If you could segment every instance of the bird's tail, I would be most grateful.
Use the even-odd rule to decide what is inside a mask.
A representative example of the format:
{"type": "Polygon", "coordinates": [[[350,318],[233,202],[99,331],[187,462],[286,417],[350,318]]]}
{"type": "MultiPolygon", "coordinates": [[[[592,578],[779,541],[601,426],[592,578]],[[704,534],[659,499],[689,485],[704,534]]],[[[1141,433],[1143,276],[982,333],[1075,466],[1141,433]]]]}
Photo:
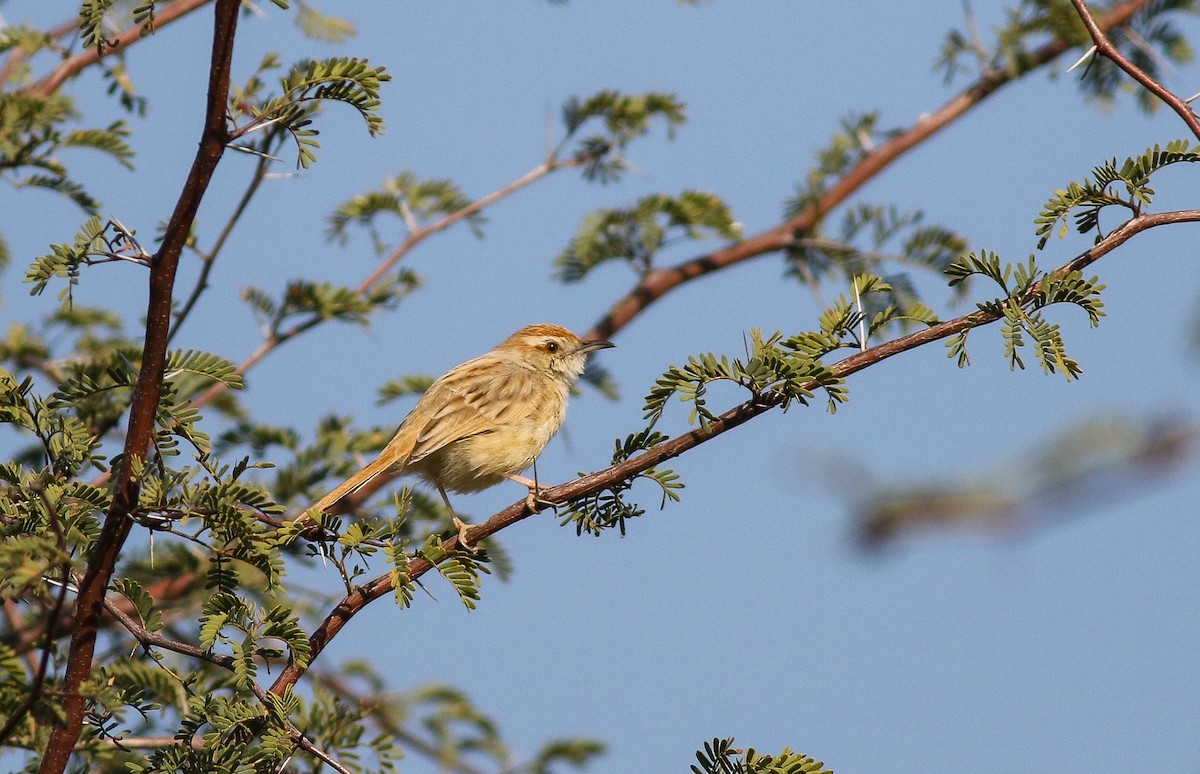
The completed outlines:
{"type": "Polygon", "coordinates": [[[361,488],[386,471],[391,467],[391,461],[382,456],[366,466],[326,495],[321,500],[314,504],[310,510],[315,510],[335,515],[343,513],[349,509],[348,505],[344,505],[341,501],[361,488]]]}

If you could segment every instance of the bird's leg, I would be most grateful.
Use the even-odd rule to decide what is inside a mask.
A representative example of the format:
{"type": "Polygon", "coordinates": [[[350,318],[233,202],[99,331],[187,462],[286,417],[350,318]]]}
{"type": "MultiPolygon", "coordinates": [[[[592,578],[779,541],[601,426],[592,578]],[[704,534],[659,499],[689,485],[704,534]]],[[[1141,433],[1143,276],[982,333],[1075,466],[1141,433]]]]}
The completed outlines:
{"type": "Polygon", "coordinates": [[[529,490],[526,497],[526,503],[531,512],[536,514],[541,512],[544,507],[556,508],[556,504],[540,497],[540,487],[537,480],[537,476],[536,461],[533,464],[533,471],[534,479],[530,479],[516,474],[507,474],[506,478],[526,486],[529,490]]]}
{"type": "Polygon", "coordinates": [[[460,545],[472,552],[476,552],[479,550],[477,546],[473,546],[468,539],[467,534],[470,529],[474,526],[461,520],[457,515],[453,508],[445,491],[441,484],[436,484],[438,490],[446,506],[452,517],[452,522],[456,529],[460,545]]]}

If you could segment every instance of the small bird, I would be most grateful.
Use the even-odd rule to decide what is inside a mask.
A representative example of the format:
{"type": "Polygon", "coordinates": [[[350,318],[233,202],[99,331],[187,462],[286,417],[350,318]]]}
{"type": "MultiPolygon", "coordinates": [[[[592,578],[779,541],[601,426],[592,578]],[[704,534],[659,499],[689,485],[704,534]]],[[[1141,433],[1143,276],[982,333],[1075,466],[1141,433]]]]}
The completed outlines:
{"type": "Polygon", "coordinates": [[[479,492],[507,478],[529,487],[527,501],[531,509],[537,511],[538,482],[517,474],[531,466],[563,423],[570,388],[583,373],[588,354],[615,345],[605,340],[584,341],[565,328],[551,324],[533,324],[520,329],[484,355],[457,366],[431,384],[377,458],[313,505],[313,509],[336,515],[351,509],[344,499],[382,474],[416,473],[436,487],[451,514],[462,545],[468,546],[466,535],[471,526],[457,518],[446,491],[461,493],[479,492]]]}

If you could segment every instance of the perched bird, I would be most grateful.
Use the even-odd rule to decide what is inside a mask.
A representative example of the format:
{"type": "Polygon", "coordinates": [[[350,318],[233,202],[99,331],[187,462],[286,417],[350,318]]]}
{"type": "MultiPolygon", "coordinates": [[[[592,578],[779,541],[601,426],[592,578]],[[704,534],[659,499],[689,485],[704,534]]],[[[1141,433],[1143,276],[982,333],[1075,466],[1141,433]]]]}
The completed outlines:
{"type": "Polygon", "coordinates": [[[589,352],[615,346],[607,340],[582,341],[566,328],[550,324],[535,324],[520,329],[484,355],[457,366],[431,384],[377,458],[313,505],[315,510],[337,515],[351,509],[344,499],[382,474],[416,473],[436,487],[451,514],[462,544],[467,545],[466,534],[471,526],[458,519],[446,492],[464,493],[481,491],[507,478],[527,486],[530,509],[537,510],[537,482],[517,474],[531,466],[563,423],[569,390],[583,372],[589,352]]]}

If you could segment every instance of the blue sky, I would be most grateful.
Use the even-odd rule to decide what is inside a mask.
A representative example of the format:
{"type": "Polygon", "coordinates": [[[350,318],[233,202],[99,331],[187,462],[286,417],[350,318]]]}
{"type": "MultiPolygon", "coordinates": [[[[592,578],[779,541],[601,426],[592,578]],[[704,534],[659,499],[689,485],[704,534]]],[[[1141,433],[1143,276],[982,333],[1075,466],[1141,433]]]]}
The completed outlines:
{"type": "MultiPolygon", "coordinates": [[[[939,344],[884,363],[850,379],[851,402],[832,417],[818,406],[765,416],[673,462],[686,486],[682,501],[631,524],[627,537],[578,538],[548,515],[525,521],[502,535],[518,570],[509,584],[487,583],[479,610],[465,612],[446,589],[400,613],[384,599],[354,620],[322,659],[370,658],[398,689],[438,680],[460,685],[524,752],[552,735],[596,735],[611,746],[594,773],[684,770],[703,741],[725,735],[765,752],[791,745],[841,772],[1042,770],[1077,773],[1115,765],[1165,772],[1194,771],[1200,715],[1200,566],[1194,466],[1125,497],[1051,514],[1053,525],[986,537],[956,534],[926,537],[874,558],[855,549],[850,504],[830,479],[894,483],[990,473],[1038,450],[1059,427],[1108,415],[1194,417],[1196,362],[1186,347],[1197,293],[1194,225],[1142,235],[1098,264],[1108,316],[1092,331],[1077,309],[1056,315],[1085,374],[1079,382],[1008,370],[997,329],[972,335],[973,367],[959,371],[939,344]]],[[[611,264],[571,287],[550,279],[551,263],[587,212],[654,193],[708,188],[728,201],[749,235],[770,227],[843,114],[879,109],[883,126],[906,126],[955,93],[930,66],[947,29],[963,26],[960,2],[742,3],[605,2],[361,3],[323,6],[359,20],[359,37],[337,47],[302,42],[281,11],[242,19],[236,63],[243,78],[266,51],[282,50],[285,63],[305,55],[359,54],[388,67],[384,137],[371,140],[352,111],[334,105],[320,120],[322,148],[312,170],[267,184],[213,275],[213,287],[178,343],[241,360],[260,343],[256,325],[236,293],[249,284],[276,291],[296,275],[354,284],[372,269],[370,242],[361,235],[344,248],[324,242],[322,217],[342,201],[400,171],[453,179],[472,197],[491,191],[540,163],[547,119],[567,97],[604,89],[672,91],[688,104],[689,121],[670,142],[659,128],[629,151],[638,171],[614,186],[590,185],[566,171],[493,207],[482,242],[461,228],[430,240],[406,259],[426,287],[368,329],[328,326],[273,355],[249,375],[246,399],[263,420],[309,427],[327,413],[353,414],[361,423],[399,423],[406,406],[375,406],[376,386],[402,373],[442,373],[529,322],[551,321],[584,331],[635,281],[628,268],[611,264]]],[[[1035,250],[1033,219],[1050,193],[1102,163],[1184,135],[1185,127],[1166,111],[1146,117],[1125,100],[1106,112],[1085,104],[1064,72],[1074,55],[1004,91],[873,181],[857,200],[915,209],[1012,261],[1035,250]]],[[[606,466],[614,437],[641,429],[641,398],[663,370],[697,352],[740,353],[746,328],[796,332],[814,327],[819,311],[806,289],[784,278],[782,259],[769,255],[679,289],[641,315],[600,358],[619,380],[624,397],[612,403],[589,391],[573,403],[566,430],[538,463],[543,482],[606,466]]],[[[134,121],[137,173],[82,155],[72,163],[115,217],[147,234],[168,215],[195,148],[207,58],[205,20],[197,15],[131,50],[132,76],[151,101],[147,118],[134,121]]],[[[53,241],[67,241],[83,217],[52,197],[0,188],[0,223],[15,256],[5,280],[0,323],[52,305],[53,296],[29,300],[18,283],[24,265],[53,241]]],[[[144,280],[135,268],[112,266],[86,272],[77,300],[142,309],[144,280]]],[[[250,170],[250,159],[227,154],[197,224],[210,242],[250,170]]],[[[6,22],[59,22],[72,5],[11,1],[0,6],[6,22]]],[[[95,124],[119,117],[93,73],[72,87],[95,124]]],[[[480,519],[523,494],[503,485],[456,503],[480,519]]],[[[1196,207],[1188,169],[1165,174],[1159,189],[1168,205],[1196,207]]],[[[1087,245],[1077,236],[1051,242],[1039,260],[1057,266],[1087,245]]],[[[1192,95],[1200,72],[1193,66],[1170,72],[1167,86],[1192,95]]],[[[973,3],[984,34],[1003,17],[999,2],[973,3]]],[[[687,428],[681,407],[664,422],[672,434],[687,428]]],[[[682,261],[700,250],[686,245],[663,260],[682,261]]],[[[942,292],[929,284],[934,307],[949,315],[942,292]]],[[[183,266],[179,287],[189,289],[197,267],[183,266]]]]}

